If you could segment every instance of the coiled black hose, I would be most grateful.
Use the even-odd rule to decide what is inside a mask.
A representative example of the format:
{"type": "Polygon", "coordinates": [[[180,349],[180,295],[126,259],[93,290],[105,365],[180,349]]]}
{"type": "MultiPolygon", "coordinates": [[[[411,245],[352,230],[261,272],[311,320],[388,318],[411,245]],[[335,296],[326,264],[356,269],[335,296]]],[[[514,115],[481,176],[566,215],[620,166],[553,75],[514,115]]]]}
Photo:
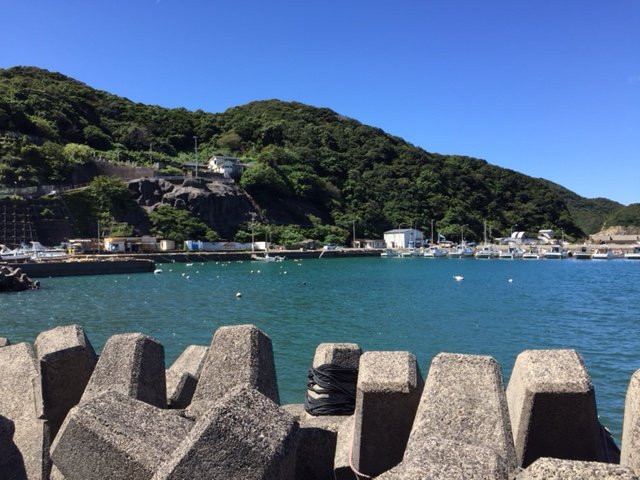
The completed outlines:
{"type": "Polygon", "coordinates": [[[308,391],[305,399],[304,408],[310,414],[315,416],[326,415],[350,415],[354,413],[358,370],[358,369],[342,367],[331,364],[325,364],[309,370],[307,385],[308,391]],[[313,396],[308,393],[313,392],[319,396],[313,396]]]}

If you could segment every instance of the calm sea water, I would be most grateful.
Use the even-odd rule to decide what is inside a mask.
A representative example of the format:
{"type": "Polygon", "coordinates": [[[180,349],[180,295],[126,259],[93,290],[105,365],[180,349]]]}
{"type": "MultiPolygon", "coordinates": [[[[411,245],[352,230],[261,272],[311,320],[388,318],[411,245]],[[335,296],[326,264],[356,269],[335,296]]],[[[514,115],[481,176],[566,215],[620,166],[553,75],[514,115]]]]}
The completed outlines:
{"type": "Polygon", "coordinates": [[[265,264],[255,262],[164,264],[162,275],[142,274],[42,279],[42,290],[0,296],[0,336],[9,337],[12,342],[33,341],[38,332],[63,324],[81,323],[97,351],[111,334],[138,331],[154,336],[165,345],[168,366],[188,344],[209,345],[213,332],[221,325],[253,323],[267,333],[273,341],[282,403],[301,403],[304,397],[306,374],[317,344],[324,342],[356,342],[365,350],[408,350],[415,354],[425,377],[432,357],[442,351],[492,355],[501,363],[506,385],[517,353],[526,349],[551,348],[575,348],[582,354],[594,382],[601,421],[620,439],[625,395],[631,374],[640,367],[640,261],[506,261],[357,258],[353,259],[318,259],[265,264]],[[464,275],[463,282],[456,282],[452,275],[464,275]]]}

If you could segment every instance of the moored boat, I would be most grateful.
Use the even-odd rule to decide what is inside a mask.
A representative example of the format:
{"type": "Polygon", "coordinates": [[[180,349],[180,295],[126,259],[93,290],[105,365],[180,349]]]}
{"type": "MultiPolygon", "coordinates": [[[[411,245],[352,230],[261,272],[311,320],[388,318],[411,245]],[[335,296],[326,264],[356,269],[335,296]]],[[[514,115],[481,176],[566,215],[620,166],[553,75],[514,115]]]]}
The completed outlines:
{"type": "Polygon", "coordinates": [[[640,260],[640,244],[636,244],[638,245],[634,245],[631,251],[626,253],[623,258],[635,260],[640,260]]]}
{"type": "Polygon", "coordinates": [[[429,247],[423,252],[423,256],[426,258],[446,258],[449,252],[445,249],[438,246],[433,245],[429,247]]]}
{"type": "Polygon", "coordinates": [[[535,246],[530,246],[529,251],[524,252],[522,258],[531,260],[532,259],[536,260],[540,259],[541,254],[537,246],[533,245],[535,246]]]}
{"type": "Polygon", "coordinates": [[[0,244],[0,260],[12,263],[23,262],[31,259],[31,255],[26,253],[22,253],[17,249],[13,250],[2,244],[0,244]]]}
{"type": "Polygon", "coordinates": [[[276,256],[272,256],[265,252],[264,256],[253,254],[251,255],[251,259],[256,261],[271,262],[280,262],[284,261],[286,257],[277,255],[276,256]]]}
{"type": "Polygon", "coordinates": [[[552,245],[550,250],[547,250],[544,254],[544,259],[564,259],[568,257],[568,251],[562,246],[558,244],[556,245],[552,245]]]}
{"type": "Polygon", "coordinates": [[[579,250],[573,252],[573,257],[576,259],[582,260],[586,260],[591,259],[593,254],[592,249],[590,245],[582,245],[579,250]]]}
{"type": "Polygon", "coordinates": [[[612,249],[608,246],[603,246],[603,247],[596,249],[592,255],[592,259],[597,260],[610,260],[616,258],[614,253],[612,249]]]}
{"type": "Polygon", "coordinates": [[[510,244],[506,251],[500,251],[499,256],[500,259],[513,259],[522,258],[525,252],[521,248],[514,244],[510,244]]]}

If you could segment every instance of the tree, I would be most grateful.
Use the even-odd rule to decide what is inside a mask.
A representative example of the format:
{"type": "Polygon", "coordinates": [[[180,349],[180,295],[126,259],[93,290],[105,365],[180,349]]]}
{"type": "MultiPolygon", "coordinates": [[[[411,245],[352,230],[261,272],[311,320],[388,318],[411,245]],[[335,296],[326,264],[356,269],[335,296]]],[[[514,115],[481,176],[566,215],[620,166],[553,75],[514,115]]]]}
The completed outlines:
{"type": "Polygon", "coordinates": [[[219,240],[218,234],[213,230],[186,210],[173,207],[173,206],[165,204],[158,207],[153,211],[148,214],[152,225],[151,233],[158,236],[163,239],[172,240],[179,244],[183,243],[186,240],[200,240],[215,241],[219,240]]]}
{"type": "Polygon", "coordinates": [[[63,148],[63,154],[69,163],[77,165],[85,164],[93,158],[93,149],[88,146],[74,143],[68,143],[63,148]]]}

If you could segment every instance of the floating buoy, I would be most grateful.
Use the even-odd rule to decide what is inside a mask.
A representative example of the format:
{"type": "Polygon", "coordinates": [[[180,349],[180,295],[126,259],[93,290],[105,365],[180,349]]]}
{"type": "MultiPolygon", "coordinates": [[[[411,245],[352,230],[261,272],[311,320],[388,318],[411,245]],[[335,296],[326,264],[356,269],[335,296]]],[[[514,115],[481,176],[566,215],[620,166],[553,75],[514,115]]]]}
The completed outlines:
{"type": "Polygon", "coordinates": [[[153,273],[155,274],[159,274],[163,273],[163,270],[161,269],[155,269],[153,273]]]}
{"type": "Polygon", "coordinates": [[[186,263],[186,266],[189,267],[193,266],[193,263],[186,263]]]}
{"type": "Polygon", "coordinates": [[[459,282],[465,279],[464,278],[462,275],[454,275],[453,278],[457,281],[459,282]]]}
{"type": "Polygon", "coordinates": [[[184,276],[187,274],[183,272],[181,275],[184,276]]]}
{"type": "Polygon", "coordinates": [[[242,297],[242,293],[241,292],[237,292],[235,295],[237,299],[238,298],[242,297]]]}
{"type": "Polygon", "coordinates": [[[189,279],[190,277],[191,276],[186,276],[186,279],[189,279]]]}
{"type": "Polygon", "coordinates": [[[508,281],[510,283],[514,282],[513,281],[513,279],[509,278],[508,281]]]}

